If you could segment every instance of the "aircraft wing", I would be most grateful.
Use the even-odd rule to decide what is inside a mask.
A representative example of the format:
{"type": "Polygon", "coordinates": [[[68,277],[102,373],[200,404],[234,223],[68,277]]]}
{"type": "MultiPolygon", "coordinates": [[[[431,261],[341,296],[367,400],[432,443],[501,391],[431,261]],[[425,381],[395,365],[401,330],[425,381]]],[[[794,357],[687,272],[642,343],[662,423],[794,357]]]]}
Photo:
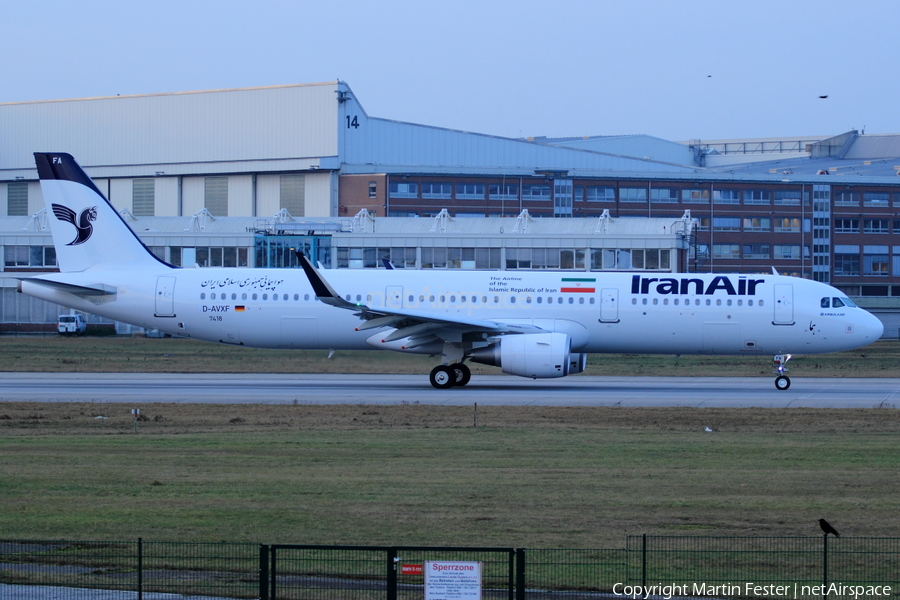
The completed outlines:
{"type": "Polygon", "coordinates": [[[304,255],[298,253],[298,257],[318,299],[326,304],[353,311],[365,322],[358,327],[357,331],[387,327],[391,327],[397,330],[385,337],[386,342],[412,336],[431,335],[442,337],[440,330],[450,329],[466,332],[479,332],[497,335],[506,334],[544,332],[540,327],[524,324],[515,324],[416,310],[374,307],[345,300],[334,290],[304,255]]]}

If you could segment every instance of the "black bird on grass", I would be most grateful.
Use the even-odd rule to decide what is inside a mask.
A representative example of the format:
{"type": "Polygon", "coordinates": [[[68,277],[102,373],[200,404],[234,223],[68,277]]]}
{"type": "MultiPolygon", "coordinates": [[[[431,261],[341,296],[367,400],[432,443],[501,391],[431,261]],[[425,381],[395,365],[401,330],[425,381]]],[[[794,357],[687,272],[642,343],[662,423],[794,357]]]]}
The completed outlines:
{"type": "Polygon", "coordinates": [[[841,537],[840,536],[836,529],[830,525],[827,521],[823,519],[819,519],[819,524],[821,528],[825,535],[832,534],[837,537],[841,537]]]}

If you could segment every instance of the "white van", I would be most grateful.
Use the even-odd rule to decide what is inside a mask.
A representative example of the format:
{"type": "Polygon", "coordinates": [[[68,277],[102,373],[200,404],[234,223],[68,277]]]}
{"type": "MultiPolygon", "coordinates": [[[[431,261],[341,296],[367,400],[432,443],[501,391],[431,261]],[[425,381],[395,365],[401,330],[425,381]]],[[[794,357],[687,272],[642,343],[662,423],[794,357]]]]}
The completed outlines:
{"type": "Polygon", "coordinates": [[[61,335],[83,335],[86,330],[86,323],[81,315],[76,314],[74,315],[60,315],[58,321],[58,333],[61,335]]]}

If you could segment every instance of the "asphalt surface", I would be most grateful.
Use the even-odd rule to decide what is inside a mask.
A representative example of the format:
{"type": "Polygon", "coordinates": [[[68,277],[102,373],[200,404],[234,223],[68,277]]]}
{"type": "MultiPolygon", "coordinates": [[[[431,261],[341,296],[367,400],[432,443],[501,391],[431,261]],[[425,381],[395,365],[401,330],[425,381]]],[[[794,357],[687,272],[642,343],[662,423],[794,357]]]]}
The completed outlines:
{"type": "Polygon", "coordinates": [[[473,376],[468,386],[438,391],[429,385],[427,375],[388,375],[310,374],[288,375],[221,374],[0,373],[0,401],[61,402],[122,402],[137,403],[160,402],[225,404],[244,403],[278,404],[283,403],[314,404],[390,404],[414,403],[440,405],[589,406],[787,407],[852,408],[900,407],[900,378],[793,378],[791,388],[785,391],[776,390],[771,378],[697,377],[612,377],[574,376],[558,379],[533,380],[507,376],[473,376]]]}

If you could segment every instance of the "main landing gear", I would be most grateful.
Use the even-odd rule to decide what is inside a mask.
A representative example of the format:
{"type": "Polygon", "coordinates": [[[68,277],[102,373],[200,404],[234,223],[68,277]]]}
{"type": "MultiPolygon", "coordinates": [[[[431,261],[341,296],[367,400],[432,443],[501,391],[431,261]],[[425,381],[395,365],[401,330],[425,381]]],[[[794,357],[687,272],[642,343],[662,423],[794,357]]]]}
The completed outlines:
{"type": "Polygon", "coordinates": [[[430,374],[430,381],[432,386],[438,389],[448,389],[455,386],[465,386],[470,380],[471,376],[471,372],[468,366],[461,362],[448,365],[440,365],[434,368],[430,374]]]}
{"type": "Polygon", "coordinates": [[[775,379],[775,388],[781,391],[787,390],[791,384],[790,379],[786,374],[789,370],[784,365],[793,357],[789,354],[780,355],[775,355],[773,359],[775,379]]]}

